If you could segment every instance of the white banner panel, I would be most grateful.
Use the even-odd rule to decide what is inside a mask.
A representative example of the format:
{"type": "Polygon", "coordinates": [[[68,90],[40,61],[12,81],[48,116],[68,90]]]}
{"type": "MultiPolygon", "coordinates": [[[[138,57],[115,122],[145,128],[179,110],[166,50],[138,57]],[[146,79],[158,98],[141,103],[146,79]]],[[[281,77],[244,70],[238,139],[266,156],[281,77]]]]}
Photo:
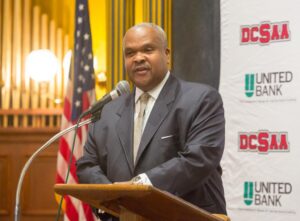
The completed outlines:
{"type": "Polygon", "coordinates": [[[222,163],[224,171],[223,177],[227,204],[228,213],[233,221],[264,221],[268,220],[277,221],[300,221],[300,215],[300,76],[300,0],[242,0],[221,0],[221,70],[220,91],[223,97],[226,117],[226,145],[222,163]]]}

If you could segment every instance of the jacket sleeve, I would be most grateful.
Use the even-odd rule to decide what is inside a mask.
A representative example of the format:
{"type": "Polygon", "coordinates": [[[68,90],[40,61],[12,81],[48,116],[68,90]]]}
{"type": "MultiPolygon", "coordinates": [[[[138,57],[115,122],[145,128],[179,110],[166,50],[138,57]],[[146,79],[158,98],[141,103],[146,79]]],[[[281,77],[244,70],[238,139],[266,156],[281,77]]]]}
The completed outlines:
{"type": "Polygon", "coordinates": [[[76,170],[78,178],[80,183],[95,183],[108,184],[112,182],[107,178],[107,177],[104,172],[105,168],[105,164],[107,153],[105,148],[103,147],[98,147],[96,146],[94,138],[95,124],[91,124],[89,128],[87,140],[84,147],[84,153],[82,157],[76,162],[76,170]],[[101,159],[99,159],[99,158],[99,153],[100,151],[101,159]]]}

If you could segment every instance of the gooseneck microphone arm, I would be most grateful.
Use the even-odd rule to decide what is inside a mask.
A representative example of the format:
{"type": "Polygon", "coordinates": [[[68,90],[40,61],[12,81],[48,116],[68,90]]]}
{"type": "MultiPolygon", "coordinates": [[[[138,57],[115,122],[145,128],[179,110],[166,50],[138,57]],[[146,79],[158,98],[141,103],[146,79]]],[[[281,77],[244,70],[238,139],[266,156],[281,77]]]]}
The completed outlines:
{"type": "MultiPolygon", "coordinates": [[[[129,85],[127,81],[121,81],[116,85],[116,89],[111,92],[103,97],[100,101],[96,102],[90,109],[82,113],[78,119],[77,124],[74,125],[63,130],[55,135],[42,146],[32,154],[32,156],[28,159],[21,172],[18,182],[16,194],[15,211],[15,217],[14,221],[20,221],[20,194],[24,177],[30,165],[37,155],[45,149],[56,140],[65,134],[73,130],[77,130],[79,128],[92,122],[97,121],[100,117],[102,109],[104,105],[120,96],[124,94],[130,94],[130,89],[129,85]],[[81,119],[87,115],[92,115],[90,119],[80,122],[81,119]]],[[[73,145],[74,146],[76,136],[74,136],[73,145]]],[[[66,180],[68,178],[68,174],[67,176],[66,180]]]]}
{"type": "Polygon", "coordinates": [[[20,194],[24,177],[29,167],[32,162],[36,157],[41,152],[44,150],[51,144],[59,138],[69,132],[77,128],[79,128],[90,123],[94,121],[96,119],[93,117],[79,123],[78,125],[76,124],[63,130],[55,135],[51,138],[43,145],[35,151],[27,161],[22,170],[19,178],[16,193],[15,212],[15,217],[14,221],[19,221],[20,219],[20,194]]]}

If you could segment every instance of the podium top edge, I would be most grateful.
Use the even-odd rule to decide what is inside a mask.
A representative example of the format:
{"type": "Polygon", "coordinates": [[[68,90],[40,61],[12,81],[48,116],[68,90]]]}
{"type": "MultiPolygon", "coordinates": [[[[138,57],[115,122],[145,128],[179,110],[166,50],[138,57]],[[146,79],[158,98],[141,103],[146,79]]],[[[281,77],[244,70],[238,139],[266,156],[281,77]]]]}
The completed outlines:
{"type": "Polygon", "coordinates": [[[82,189],[97,190],[107,190],[105,189],[112,191],[116,190],[117,191],[124,190],[129,191],[133,190],[132,191],[140,190],[138,191],[152,191],[156,189],[156,188],[149,185],[133,184],[55,184],[54,187],[55,190],[60,189],[69,189],[71,188],[75,190],[75,189],[79,189],[84,190],[82,189]]]}

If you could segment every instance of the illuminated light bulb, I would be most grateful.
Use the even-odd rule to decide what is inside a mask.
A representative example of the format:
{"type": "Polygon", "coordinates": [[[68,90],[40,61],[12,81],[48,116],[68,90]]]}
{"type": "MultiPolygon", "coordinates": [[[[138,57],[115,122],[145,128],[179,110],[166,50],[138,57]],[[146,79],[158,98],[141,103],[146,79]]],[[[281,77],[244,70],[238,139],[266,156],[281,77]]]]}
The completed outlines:
{"type": "Polygon", "coordinates": [[[38,49],[40,50],[35,50],[30,53],[26,59],[26,73],[34,80],[38,82],[46,82],[52,80],[57,73],[58,69],[58,61],[55,55],[50,50],[42,49],[38,49]]]}

